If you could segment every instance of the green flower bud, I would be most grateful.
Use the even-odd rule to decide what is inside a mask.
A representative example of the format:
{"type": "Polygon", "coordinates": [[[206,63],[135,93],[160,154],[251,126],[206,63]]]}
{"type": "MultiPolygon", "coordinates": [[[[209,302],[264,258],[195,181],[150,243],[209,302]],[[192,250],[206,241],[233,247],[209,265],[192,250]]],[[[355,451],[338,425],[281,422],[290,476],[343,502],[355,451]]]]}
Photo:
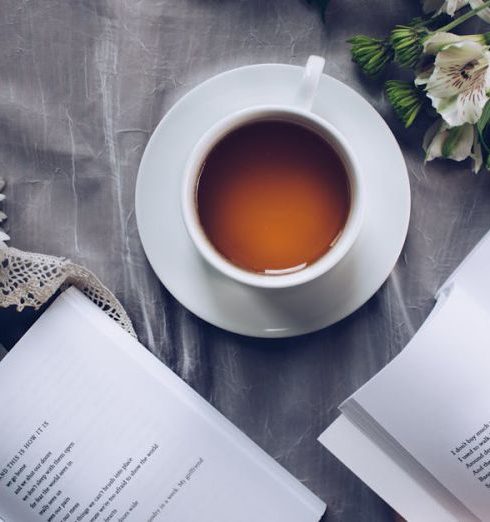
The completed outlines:
{"type": "Polygon", "coordinates": [[[424,27],[412,26],[406,26],[398,25],[392,31],[390,37],[390,41],[394,51],[394,58],[397,63],[404,67],[413,68],[416,66],[423,52],[423,40],[425,36],[429,34],[428,30],[424,27]]]}
{"type": "Polygon", "coordinates": [[[369,37],[362,35],[358,35],[347,40],[351,45],[351,53],[353,61],[357,63],[367,75],[373,76],[377,74],[384,68],[387,63],[393,59],[393,52],[388,41],[369,37]]]}
{"type": "Polygon", "coordinates": [[[413,83],[395,80],[390,80],[385,83],[385,88],[388,99],[398,117],[404,124],[408,128],[414,122],[426,100],[424,93],[416,87],[413,83]]]}

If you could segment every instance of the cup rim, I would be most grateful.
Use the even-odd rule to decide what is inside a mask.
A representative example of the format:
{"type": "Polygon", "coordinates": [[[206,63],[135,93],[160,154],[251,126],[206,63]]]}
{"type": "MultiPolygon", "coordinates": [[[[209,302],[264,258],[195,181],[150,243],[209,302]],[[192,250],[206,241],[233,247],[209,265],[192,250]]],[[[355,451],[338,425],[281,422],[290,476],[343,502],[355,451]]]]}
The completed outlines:
{"type": "Polygon", "coordinates": [[[354,153],[341,133],[331,124],[313,113],[300,108],[278,105],[266,105],[243,109],[228,115],[216,123],[202,136],[193,149],[185,166],[182,183],[181,200],[182,217],[187,231],[196,248],[205,260],[218,271],[236,281],[251,286],[268,289],[289,288],[307,283],[323,275],[333,268],[348,252],[357,238],[361,227],[364,210],[364,189],[358,162],[354,153]],[[281,121],[281,120],[293,122],[306,127],[314,132],[330,144],[342,160],[349,179],[351,196],[350,210],[344,227],[336,243],[318,259],[306,267],[294,272],[282,274],[265,274],[248,271],[235,265],[221,254],[209,240],[201,224],[196,203],[196,191],[203,164],[213,148],[230,132],[251,123],[259,121],[281,121]]]}

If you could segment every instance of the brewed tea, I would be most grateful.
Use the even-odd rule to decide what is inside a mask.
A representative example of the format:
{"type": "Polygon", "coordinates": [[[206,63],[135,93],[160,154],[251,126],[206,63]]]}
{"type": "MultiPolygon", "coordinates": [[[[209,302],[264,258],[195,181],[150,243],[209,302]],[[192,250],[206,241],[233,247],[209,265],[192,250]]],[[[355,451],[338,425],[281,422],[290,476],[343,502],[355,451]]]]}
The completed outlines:
{"type": "Polygon", "coordinates": [[[313,263],[331,249],[345,226],[350,208],[350,188],[348,175],[340,158],[331,145],[314,132],[298,124],[284,121],[260,121],[247,124],[229,133],[209,153],[202,167],[197,187],[197,207],[200,221],[206,235],[216,250],[235,265],[249,271],[268,274],[281,274],[299,270],[313,263]]]}

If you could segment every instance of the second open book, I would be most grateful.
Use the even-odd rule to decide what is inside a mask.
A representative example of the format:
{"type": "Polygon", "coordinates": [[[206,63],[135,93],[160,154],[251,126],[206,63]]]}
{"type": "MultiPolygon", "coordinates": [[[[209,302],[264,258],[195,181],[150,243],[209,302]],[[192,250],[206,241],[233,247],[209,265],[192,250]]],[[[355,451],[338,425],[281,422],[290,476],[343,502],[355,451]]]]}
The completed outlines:
{"type": "Polygon", "coordinates": [[[409,521],[438,522],[490,520],[490,237],[488,233],[439,291],[437,303],[429,318],[400,355],[340,406],[342,414],[320,437],[320,441],[347,466],[409,521]]]}

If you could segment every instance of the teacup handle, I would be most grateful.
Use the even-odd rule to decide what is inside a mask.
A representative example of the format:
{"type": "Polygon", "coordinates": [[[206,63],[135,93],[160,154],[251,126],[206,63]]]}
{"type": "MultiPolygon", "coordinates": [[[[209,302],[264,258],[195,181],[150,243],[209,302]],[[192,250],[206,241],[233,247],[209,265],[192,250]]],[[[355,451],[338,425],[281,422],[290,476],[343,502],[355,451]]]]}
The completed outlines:
{"type": "Polygon", "coordinates": [[[325,64],[325,59],[319,56],[311,55],[308,59],[305,67],[303,76],[297,97],[297,105],[305,111],[310,111],[312,107],[317,91],[319,83],[325,64]]]}

